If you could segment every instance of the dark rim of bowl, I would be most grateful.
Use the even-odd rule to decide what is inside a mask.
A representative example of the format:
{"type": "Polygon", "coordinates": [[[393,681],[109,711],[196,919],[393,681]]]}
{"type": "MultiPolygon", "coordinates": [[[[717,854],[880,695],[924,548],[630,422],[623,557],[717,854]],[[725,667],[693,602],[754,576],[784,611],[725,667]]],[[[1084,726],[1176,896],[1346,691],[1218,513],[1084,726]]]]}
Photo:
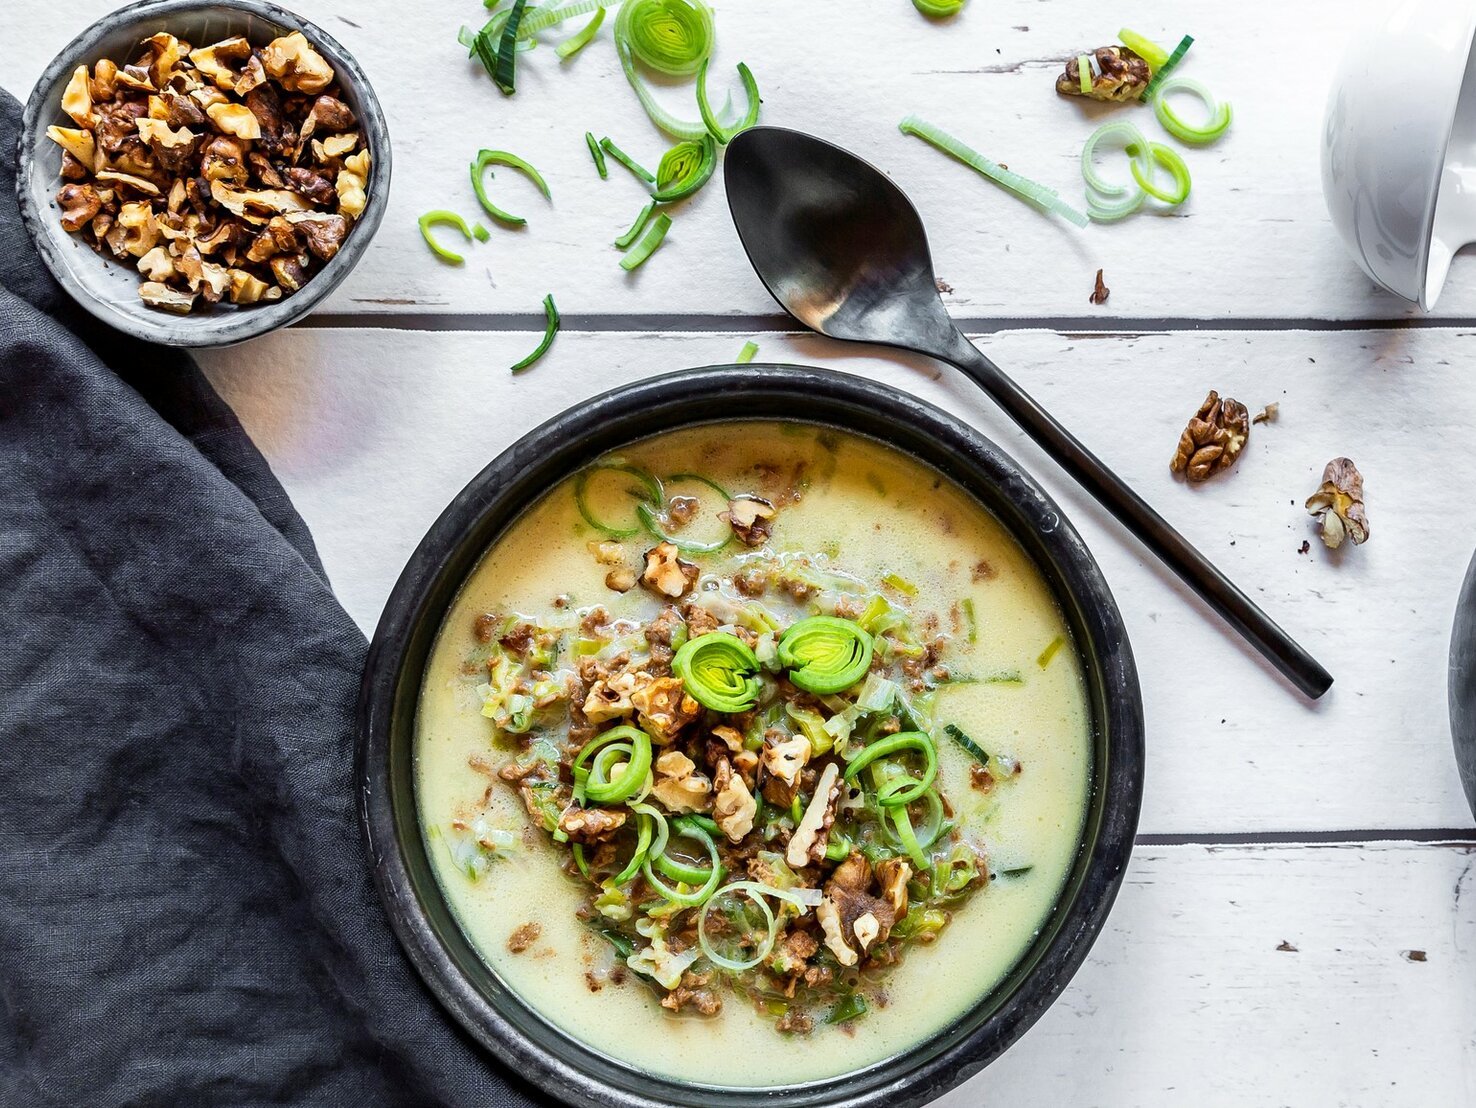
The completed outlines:
{"type": "MultiPolygon", "coordinates": [[[[78,35],[59,52],[40,77],[27,100],[18,140],[17,196],[22,221],[52,276],[85,310],[108,325],[137,338],[177,346],[207,347],[234,344],[272,331],[306,315],[347,277],[367,248],[385,213],[390,185],[393,155],[384,112],[369,80],[353,56],[336,39],[314,23],[264,0],[148,0],[111,12],[78,35]],[[155,30],[168,30],[168,18],[213,9],[237,11],[270,22],[285,32],[301,31],[334,68],[340,85],[350,92],[371,159],[366,206],[338,253],[297,292],[277,302],[178,317],[160,312],[156,318],[139,319],[95,297],[71,274],[53,232],[74,237],[56,227],[53,213],[36,205],[31,194],[37,151],[45,140],[45,120],[59,101],[63,85],[77,64],[93,65],[101,56],[99,42],[129,25],[151,24],[155,30]]],[[[123,263],[97,256],[98,263],[123,267],[123,263]]]]}
{"type": "Polygon", "coordinates": [[[991,441],[931,404],[866,379],[808,367],[748,364],[692,369],[631,384],[576,405],[519,440],[477,475],[446,509],[416,549],[392,592],[368,652],[358,708],[355,778],[368,858],[393,928],[432,993],[476,1038],[514,1072],[569,1104],[581,1106],[741,1106],[770,1103],[780,1090],[790,1105],[900,1106],[922,1104],[975,1074],[1024,1033],[1065,987],[1099,933],[1122,880],[1135,834],[1143,787],[1143,714],[1137,675],[1124,625],[1106,582],[1080,537],[1043,490],[991,441]],[[613,450],[664,431],[737,419],[762,419],[830,426],[872,438],[910,455],[957,483],[1003,523],[1044,574],[1075,638],[1092,709],[1093,775],[1081,846],[1053,912],[1014,969],[968,1013],[931,1038],[885,1061],[836,1078],[766,1089],[732,1089],[686,1083],[638,1071],[585,1046],[536,1014],[492,974],[458,927],[432,874],[418,823],[413,773],[414,716],[424,665],[445,613],[468,575],[499,534],[556,482],[613,450]]]}

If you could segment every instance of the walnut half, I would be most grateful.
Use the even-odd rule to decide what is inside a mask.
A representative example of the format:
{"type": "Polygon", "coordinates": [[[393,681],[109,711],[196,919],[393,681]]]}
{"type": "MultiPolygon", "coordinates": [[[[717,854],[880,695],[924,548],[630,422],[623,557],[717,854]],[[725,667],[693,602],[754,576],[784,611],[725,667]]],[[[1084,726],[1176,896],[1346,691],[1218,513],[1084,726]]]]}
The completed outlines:
{"type": "Polygon", "coordinates": [[[1248,412],[1244,405],[1227,397],[1222,400],[1216,391],[1211,390],[1195,416],[1191,418],[1182,434],[1171,462],[1171,471],[1195,482],[1203,481],[1217,471],[1229,468],[1237,459],[1249,434],[1250,425],[1248,412]]]}
{"type": "Polygon", "coordinates": [[[1324,471],[1322,487],[1305,502],[1308,512],[1317,518],[1323,543],[1330,548],[1338,548],[1347,537],[1357,546],[1368,540],[1369,530],[1363,498],[1363,479],[1353,462],[1344,456],[1329,461],[1324,471]]]}

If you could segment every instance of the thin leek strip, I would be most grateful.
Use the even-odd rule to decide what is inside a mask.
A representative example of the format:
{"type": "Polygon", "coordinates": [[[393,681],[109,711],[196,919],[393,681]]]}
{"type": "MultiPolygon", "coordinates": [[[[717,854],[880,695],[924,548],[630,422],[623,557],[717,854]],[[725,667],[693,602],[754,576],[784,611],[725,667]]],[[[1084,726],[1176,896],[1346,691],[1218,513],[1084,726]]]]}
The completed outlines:
{"type": "Polygon", "coordinates": [[[663,155],[655,177],[656,190],[652,195],[653,200],[662,203],[674,202],[695,193],[713,176],[717,163],[717,144],[713,136],[705,134],[700,140],[682,142],[673,146],[663,155]]]}
{"type": "Polygon", "coordinates": [[[888,573],[880,580],[883,585],[909,597],[916,596],[918,589],[916,585],[896,573],[888,573]]]}
{"type": "Polygon", "coordinates": [[[787,890],[751,881],[739,881],[727,884],[704,904],[697,921],[698,941],[704,955],[716,966],[734,972],[741,972],[759,965],[772,951],[776,939],[774,914],[764,897],[771,897],[794,906],[802,914],[819,904],[821,894],[819,889],[787,890]],[[714,949],[707,937],[705,924],[708,913],[719,899],[730,894],[746,896],[759,907],[766,921],[766,935],[758,944],[753,957],[742,961],[729,958],[714,949]]]}
{"type": "Polygon", "coordinates": [[[1104,140],[1121,138],[1125,149],[1146,171],[1148,167],[1148,141],[1137,127],[1127,121],[1111,121],[1096,129],[1088,138],[1082,149],[1081,158],[1082,174],[1088,188],[1105,197],[1115,197],[1127,194],[1132,186],[1107,181],[1098,175],[1095,164],[1095,155],[1098,145],[1104,140]]]}
{"type": "Polygon", "coordinates": [[[741,349],[735,360],[735,364],[747,364],[753,361],[758,352],[759,348],[755,342],[747,341],[741,349]]]}
{"type": "Polygon", "coordinates": [[[493,80],[505,95],[512,95],[515,91],[516,56],[518,45],[518,30],[524,16],[528,0],[514,0],[498,44],[495,64],[493,70],[493,80]]]}
{"type": "Polygon", "coordinates": [[[884,806],[904,805],[918,799],[932,786],[937,774],[937,752],[931,738],[923,731],[897,733],[869,744],[847,764],[843,777],[843,781],[851,781],[865,768],[880,760],[911,751],[922,753],[924,760],[923,778],[904,777],[905,786],[891,792],[887,800],[877,797],[884,806]]]}
{"type": "Polygon", "coordinates": [[[663,243],[672,221],[665,212],[658,213],[641,239],[620,262],[621,268],[629,272],[641,266],[663,243]]]}
{"type": "Polygon", "coordinates": [[[604,21],[606,9],[601,5],[591,20],[578,32],[558,44],[554,51],[561,60],[566,60],[574,56],[592,41],[604,21]]]}
{"type": "Polygon", "coordinates": [[[1191,180],[1188,168],[1180,155],[1171,148],[1161,143],[1153,142],[1149,147],[1153,160],[1167,169],[1173,178],[1174,186],[1172,192],[1158,185],[1152,175],[1142,170],[1136,160],[1131,164],[1132,173],[1140,188],[1149,195],[1171,206],[1182,204],[1191,193],[1191,180]]]}
{"type": "Polygon", "coordinates": [[[575,17],[592,12],[603,14],[605,6],[611,0],[576,0],[563,6],[547,8],[528,15],[524,20],[520,29],[520,37],[530,38],[542,31],[575,17]]]}
{"type": "Polygon", "coordinates": [[[560,328],[561,318],[551,293],[544,298],[543,305],[546,317],[545,332],[537,347],[526,357],[511,367],[511,372],[516,374],[530,367],[546,354],[560,328]]]}
{"type": "Polygon", "coordinates": [[[1153,102],[1155,113],[1165,130],[1181,141],[1193,145],[1202,145],[1214,142],[1230,127],[1233,112],[1229,103],[1218,103],[1208,88],[1202,83],[1191,78],[1175,77],[1166,81],[1161,85],[1153,102]],[[1185,122],[1168,103],[1168,97],[1177,92],[1185,92],[1197,98],[1204,104],[1208,120],[1203,126],[1193,126],[1185,122]]]}
{"type": "Polygon", "coordinates": [[[1065,638],[1057,635],[1047,646],[1037,658],[1037,665],[1042,669],[1047,667],[1059,651],[1065,644],[1065,638]]]}
{"type": "Polygon", "coordinates": [[[972,598],[964,598],[960,604],[961,611],[965,621],[967,632],[967,641],[971,643],[976,642],[978,633],[976,609],[972,598]]]}
{"type": "Polygon", "coordinates": [[[967,0],[913,0],[915,8],[927,17],[935,19],[948,18],[959,13],[967,0]]]}
{"type": "Polygon", "coordinates": [[[490,232],[481,222],[477,222],[472,225],[472,235],[477,241],[485,243],[490,240],[490,232]]]}
{"type": "MultiPolygon", "coordinates": [[[[718,539],[708,542],[697,542],[668,534],[662,527],[656,509],[649,504],[641,503],[637,505],[637,514],[646,530],[655,538],[672,543],[683,554],[710,554],[722,549],[733,540],[731,528],[725,527],[723,533],[718,539]]],[[[699,474],[689,473],[668,475],[662,482],[665,486],[687,482],[695,482],[706,486],[718,495],[725,504],[733,499],[728,491],[710,479],[699,474]]]]}
{"type": "Polygon", "coordinates": [[[573,763],[576,799],[582,804],[585,798],[599,804],[621,803],[631,798],[640,790],[651,767],[651,739],[647,733],[629,725],[621,725],[602,733],[584,745],[573,763]],[[614,779],[608,776],[618,758],[624,758],[625,764],[614,779]]]}
{"type": "Polygon", "coordinates": [[[1119,30],[1118,39],[1122,44],[1144,59],[1152,72],[1161,68],[1167,60],[1169,55],[1160,45],[1142,35],[1127,28],[1119,30]]]}
{"type": "Polygon", "coordinates": [[[747,711],[755,705],[762,688],[759,663],[752,650],[734,635],[715,631],[690,640],[677,651],[671,663],[673,673],[683,681],[685,692],[705,707],[717,712],[736,713],[747,711]]]}
{"type": "Polygon", "coordinates": [[[1088,54],[1078,55],[1079,86],[1083,95],[1089,95],[1093,86],[1092,69],[1088,54]]]}
{"type": "Polygon", "coordinates": [[[737,70],[745,91],[747,106],[744,117],[731,127],[724,127],[712,109],[707,92],[706,78],[709,62],[705,59],[698,70],[696,88],[696,94],[701,117],[710,134],[721,145],[726,145],[740,132],[753,126],[757,121],[761,103],[761,98],[757,83],[750,69],[742,62],[738,63],[737,70]]]}
{"type": "Polygon", "coordinates": [[[507,212],[494,205],[486,194],[483,179],[487,168],[492,165],[500,165],[515,169],[529,177],[547,199],[551,199],[551,193],[547,182],[535,168],[523,159],[506,151],[482,149],[477,154],[470,167],[471,180],[474,192],[479,202],[487,212],[500,221],[513,226],[526,225],[526,219],[507,212]]]}
{"type": "Polygon", "coordinates": [[[987,767],[990,757],[969,735],[956,725],[949,723],[944,726],[945,733],[958,745],[968,753],[982,766],[987,767]]]}
{"type": "Polygon", "coordinates": [[[656,100],[639,75],[629,49],[617,36],[616,49],[625,75],[647,115],[656,126],[674,139],[688,141],[698,139],[707,132],[706,125],[699,120],[695,122],[681,120],[661,106],[656,100]]]}
{"type": "MultiPolygon", "coordinates": [[[[913,827],[910,816],[905,804],[897,804],[884,808],[885,816],[890,820],[897,839],[913,862],[919,873],[927,871],[931,863],[913,827]]],[[[900,780],[888,781],[878,792],[878,800],[883,801],[899,791],[905,783],[900,780]]]]}
{"type": "Polygon", "coordinates": [[[855,622],[831,616],[816,616],[798,621],[785,631],[777,644],[777,660],[789,673],[789,679],[799,688],[820,696],[840,692],[858,683],[868,672],[873,652],[873,638],[855,622]]]}
{"type": "Polygon", "coordinates": [[[657,180],[656,175],[646,169],[612,142],[610,138],[606,137],[600,140],[600,145],[608,155],[624,166],[632,173],[649,184],[654,184],[657,180]]]}
{"type": "Polygon", "coordinates": [[[635,58],[656,72],[675,77],[692,76],[712,52],[715,36],[712,12],[702,0],[626,0],[618,14],[614,30],[617,41],[625,45],[635,58]]]}
{"type": "Polygon", "coordinates": [[[1089,223],[1088,217],[1064,202],[1049,188],[1003,167],[930,124],[913,116],[908,116],[898,126],[903,133],[917,137],[962,162],[1021,198],[1043,210],[1056,213],[1081,228],[1089,223]]]}
{"type": "MultiPolygon", "coordinates": [[[[637,874],[648,857],[653,835],[654,821],[651,814],[660,815],[648,805],[631,805],[636,812],[637,822],[637,842],[632,855],[621,872],[611,879],[612,883],[617,886],[625,884],[637,874]]],[[[577,866],[583,876],[592,881],[582,844],[574,843],[572,851],[577,866]]]]}
{"type": "Polygon", "coordinates": [[[608,179],[608,171],[604,151],[591,132],[586,132],[585,138],[589,150],[601,179],[608,179]]]}
{"type": "Polygon", "coordinates": [[[1094,197],[1088,196],[1088,215],[1094,222],[1115,222],[1133,214],[1140,210],[1148,195],[1140,188],[1135,188],[1127,199],[1110,204],[1099,203],[1094,197]]]}
{"type": "Polygon", "coordinates": [[[628,249],[636,239],[656,208],[656,201],[652,200],[645,205],[627,231],[617,238],[614,242],[614,246],[623,250],[628,249]]]}
{"type": "Polygon", "coordinates": [[[653,844],[640,870],[649,885],[665,899],[680,906],[690,908],[698,907],[711,898],[724,874],[716,844],[706,830],[696,824],[677,822],[674,828],[669,828],[665,820],[657,815],[653,844]],[[689,893],[670,886],[655,875],[652,862],[658,862],[665,857],[665,849],[673,832],[677,836],[693,839],[703,845],[709,855],[710,867],[702,872],[706,880],[697,888],[689,893]]]}
{"type": "Polygon", "coordinates": [[[418,227],[423,238],[432,251],[440,258],[450,264],[457,265],[464,264],[465,258],[438,243],[431,233],[431,228],[438,226],[452,226],[459,230],[468,241],[473,240],[473,232],[463,217],[452,211],[442,209],[426,212],[418,218],[418,227]]]}
{"type": "Polygon", "coordinates": [[[606,472],[624,474],[636,479],[639,487],[631,494],[638,499],[658,505],[665,503],[665,494],[660,482],[645,470],[616,462],[596,464],[582,471],[576,476],[573,489],[576,508],[585,522],[595,529],[614,539],[629,538],[641,532],[639,522],[627,528],[609,524],[597,518],[589,506],[587,498],[589,480],[597,473],[606,472]]]}
{"type": "Polygon", "coordinates": [[[1161,66],[1157,68],[1139,99],[1144,102],[1150,103],[1162,83],[1179,64],[1194,42],[1193,36],[1185,35],[1161,66]]]}

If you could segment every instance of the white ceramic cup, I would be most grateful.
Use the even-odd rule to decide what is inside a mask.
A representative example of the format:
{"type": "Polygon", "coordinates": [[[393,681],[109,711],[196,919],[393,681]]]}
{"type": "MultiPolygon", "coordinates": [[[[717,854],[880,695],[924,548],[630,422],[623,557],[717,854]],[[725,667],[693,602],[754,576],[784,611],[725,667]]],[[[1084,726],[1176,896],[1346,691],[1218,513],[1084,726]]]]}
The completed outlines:
{"type": "Polygon", "coordinates": [[[1453,255],[1463,246],[1476,242],[1476,59],[1472,49],[1476,23],[1476,4],[1468,0],[1400,0],[1371,5],[1368,17],[1353,36],[1334,81],[1327,104],[1322,137],[1322,182],[1332,220],[1357,262],[1378,285],[1428,310],[1433,306],[1445,282],[1453,255]]]}

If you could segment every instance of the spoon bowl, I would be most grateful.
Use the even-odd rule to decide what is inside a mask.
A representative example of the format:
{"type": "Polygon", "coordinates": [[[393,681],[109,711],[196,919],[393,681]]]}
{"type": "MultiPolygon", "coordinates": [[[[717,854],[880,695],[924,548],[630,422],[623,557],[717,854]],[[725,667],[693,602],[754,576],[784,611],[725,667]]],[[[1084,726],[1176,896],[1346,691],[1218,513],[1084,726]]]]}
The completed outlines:
{"type": "Polygon", "coordinates": [[[928,355],[953,365],[980,386],[1047,452],[1305,695],[1319,698],[1333,683],[1327,671],[1139,496],[980,351],[954,325],[938,295],[926,233],[916,209],[900,188],[875,167],[833,144],[796,131],[757,126],[740,133],[729,146],[725,161],[726,191],[737,231],[755,271],[779,304],[802,325],[833,338],[884,345],[928,355]]]}

